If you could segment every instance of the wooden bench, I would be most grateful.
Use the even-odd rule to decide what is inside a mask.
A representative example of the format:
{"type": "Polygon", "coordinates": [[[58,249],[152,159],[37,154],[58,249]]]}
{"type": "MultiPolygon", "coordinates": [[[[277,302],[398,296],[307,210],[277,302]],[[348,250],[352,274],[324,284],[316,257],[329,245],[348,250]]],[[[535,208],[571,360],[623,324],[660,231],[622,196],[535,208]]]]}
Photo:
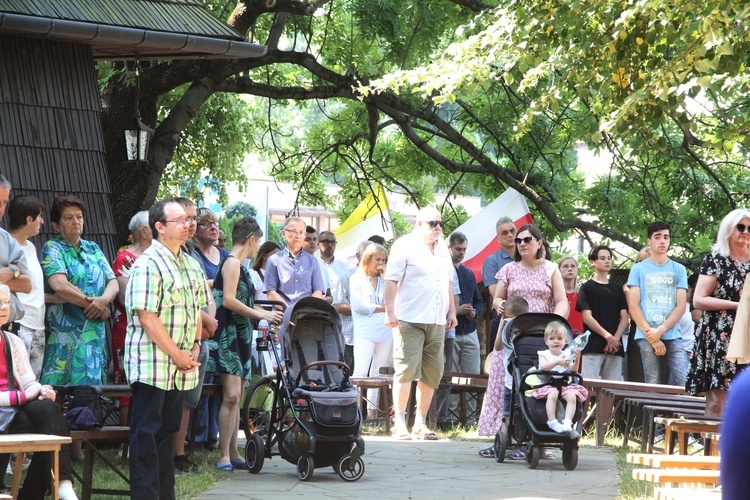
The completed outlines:
{"type": "Polygon", "coordinates": [[[657,500],[722,500],[722,494],[720,489],[698,488],[694,489],[686,488],[681,488],[662,487],[658,488],[654,488],[654,498],[657,500]]]}
{"type": "Polygon", "coordinates": [[[655,469],[633,469],[633,478],[655,483],[670,484],[678,484],[682,487],[658,487],[654,489],[654,497],[672,500],[713,499],[717,500],[721,498],[720,492],[712,487],[718,484],[720,473],[720,462],[718,457],[682,455],[660,455],[636,453],[628,453],[626,462],[653,467],[655,469]]]}
{"type": "MultiPolygon", "coordinates": [[[[671,400],[667,402],[654,400],[648,400],[638,399],[629,404],[638,408],[642,417],[642,434],[640,442],[642,452],[653,453],[655,433],[655,424],[653,419],[658,416],[675,418],[681,415],[690,415],[694,418],[698,418],[704,415],[705,411],[705,402],[701,402],[679,401],[671,400]]],[[[630,435],[626,420],[626,430],[624,434],[624,444],[625,446],[630,435]]],[[[629,400],[625,399],[625,404],[627,408],[629,400]]]]}
{"type": "Polygon", "coordinates": [[[659,423],[665,426],[665,441],[664,454],[670,454],[674,453],[675,439],[678,444],[680,454],[685,455],[688,453],[688,436],[693,433],[712,432],[718,432],[721,424],[721,421],[679,419],[659,417],[655,417],[654,422],[659,423]]]}
{"type": "MultiPolygon", "coordinates": [[[[703,413],[705,409],[705,401],[684,401],[679,399],[670,399],[667,403],[662,395],[654,394],[638,395],[622,398],[622,405],[625,410],[625,427],[623,433],[623,446],[627,446],[629,439],[640,443],[642,451],[647,451],[648,446],[653,427],[652,419],[654,415],[674,417],[674,410],[683,409],[695,412],[703,413]],[[639,440],[633,435],[633,431],[637,429],[636,424],[640,419],[641,439],[639,440]]],[[[676,398],[681,396],[672,396],[676,398]]]]}
{"type": "Polygon", "coordinates": [[[685,396],[684,387],[674,386],[669,385],[594,379],[584,379],[583,384],[589,392],[589,397],[584,404],[584,414],[592,401],[596,400],[596,446],[603,446],[605,433],[612,419],[616,404],[620,398],[628,396],[618,396],[614,391],[629,391],[634,392],[635,396],[651,394],[685,396]]]}
{"type": "Polygon", "coordinates": [[[53,456],[51,471],[52,483],[51,488],[53,500],[57,500],[59,492],[59,453],[62,445],[67,444],[71,442],[71,438],[63,436],[36,434],[2,434],[0,437],[0,453],[4,454],[17,453],[16,465],[13,476],[13,481],[11,491],[13,498],[17,498],[20,487],[24,458],[26,452],[52,452],[53,456]]]}
{"type": "Polygon", "coordinates": [[[718,432],[707,432],[703,431],[700,436],[704,438],[704,455],[711,456],[719,456],[719,446],[721,434],[718,432]]]}
{"type": "Polygon", "coordinates": [[[458,415],[455,416],[461,424],[466,425],[469,417],[473,417],[478,420],[482,405],[484,396],[488,385],[488,375],[480,374],[465,374],[458,373],[451,375],[450,394],[456,394],[458,398],[458,415]],[[476,401],[476,409],[473,415],[467,415],[467,404],[470,399],[476,401]]]}
{"type": "Polygon", "coordinates": [[[373,423],[377,424],[383,422],[388,435],[391,427],[390,418],[392,403],[392,389],[393,377],[382,377],[353,377],[350,379],[357,389],[359,406],[363,415],[362,423],[373,423]],[[379,389],[377,401],[370,401],[367,397],[367,393],[368,389],[379,389]],[[368,418],[367,413],[369,404],[374,405],[377,411],[377,417],[373,419],[368,418]]]}
{"type": "MultiPolygon", "coordinates": [[[[84,449],[84,460],[81,477],[73,470],[74,477],[81,483],[82,489],[81,500],[90,500],[92,494],[98,494],[130,496],[129,485],[129,475],[125,475],[116,464],[111,461],[96,447],[95,443],[101,441],[112,441],[120,443],[127,443],[129,439],[130,428],[126,426],[105,426],[98,430],[86,431],[75,430],[71,431],[71,439],[80,440],[86,445],[84,449]],[[106,466],[118,475],[128,485],[128,489],[99,489],[93,487],[93,474],[95,455],[104,462],[106,466]]],[[[122,461],[127,465],[127,447],[123,452],[122,461]]]]}
{"type": "Polygon", "coordinates": [[[720,458],[712,456],[692,455],[662,455],[639,453],[627,453],[627,462],[639,465],[643,465],[651,467],[670,468],[682,468],[712,470],[718,470],[720,466],[720,458]]]}

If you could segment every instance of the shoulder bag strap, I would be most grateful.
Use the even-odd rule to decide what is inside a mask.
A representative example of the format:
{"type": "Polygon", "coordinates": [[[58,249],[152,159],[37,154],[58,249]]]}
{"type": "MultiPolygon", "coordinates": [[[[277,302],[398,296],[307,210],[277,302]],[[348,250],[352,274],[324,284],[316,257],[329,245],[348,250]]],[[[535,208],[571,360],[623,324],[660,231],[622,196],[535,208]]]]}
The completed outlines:
{"type": "Polygon", "coordinates": [[[2,331],[3,339],[5,343],[6,363],[7,367],[8,379],[8,385],[9,391],[16,391],[15,386],[12,354],[10,345],[10,341],[6,332],[2,331]]]}

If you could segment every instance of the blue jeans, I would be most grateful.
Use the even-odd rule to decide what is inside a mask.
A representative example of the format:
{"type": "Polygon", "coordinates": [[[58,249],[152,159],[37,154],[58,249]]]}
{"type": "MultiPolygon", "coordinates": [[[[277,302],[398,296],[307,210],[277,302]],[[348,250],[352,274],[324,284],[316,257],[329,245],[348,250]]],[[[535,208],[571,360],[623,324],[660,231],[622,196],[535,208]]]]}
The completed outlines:
{"type": "Polygon", "coordinates": [[[178,390],[166,391],[147,384],[137,382],[132,384],[131,421],[129,444],[129,458],[131,498],[171,500],[175,500],[174,458],[173,435],[179,429],[186,392],[178,390]]]}
{"type": "MultiPolygon", "coordinates": [[[[685,386],[686,378],[688,367],[688,360],[686,352],[684,349],[682,339],[675,339],[673,340],[662,340],[666,348],[666,357],[670,374],[670,378],[669,383],[677,386],[685,386]]],[[[653,346],[645,339],[637,339],[636,341],[639,347],[643,364],[644,380],[647,383],[664,383],[659,380],[659,361],[660,357],[656,355],[653,346]]]]}

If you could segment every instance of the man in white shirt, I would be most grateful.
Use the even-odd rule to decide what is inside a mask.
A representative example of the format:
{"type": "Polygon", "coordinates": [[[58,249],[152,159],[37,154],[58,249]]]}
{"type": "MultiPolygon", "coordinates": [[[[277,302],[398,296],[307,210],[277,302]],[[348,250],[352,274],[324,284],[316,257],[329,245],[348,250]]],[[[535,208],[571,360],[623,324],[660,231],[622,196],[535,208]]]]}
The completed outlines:
{"type": "Polygon", "coordinates": [[[457,325],[453,286],[453,268],[451,258],[442,236],[443,223],[439,211],[429,206],[419,212],[415,229],[412,233],[397,240],[391,250],[385,276],[384,298],[386,313],[386,324],[394,330],[394,364],[395,372],[393,384],[395,415],[395,436],[400,439],[412,439],[407,431],[405,413],[411,381],[417,380],[417,412],[412,433],[418,439],[436,440],[437,436],[425,426],[425,419],[435,390],[439,384],[443,373],[445,332],[457,325]]]}

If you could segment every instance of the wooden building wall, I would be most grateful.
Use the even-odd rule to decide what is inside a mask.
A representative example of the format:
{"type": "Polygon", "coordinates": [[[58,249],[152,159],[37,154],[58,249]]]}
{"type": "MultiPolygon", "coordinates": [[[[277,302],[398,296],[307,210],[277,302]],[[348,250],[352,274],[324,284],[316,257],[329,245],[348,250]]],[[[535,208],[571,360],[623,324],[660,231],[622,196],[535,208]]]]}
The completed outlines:
{"type": "MultiPolygon", "coordinates": [[[[43,232],[34,241],[38,249],[55,234],[48,216],[54,198],[61,194],[73,194],[82,199],[87,206],[83,237],[98,243],[110,261],[114,258],[114,226],[109,199],[109,186],[100,118],[101,106],[93,59],[89,46],[20,37],[0,36],[0,171],[13,185],[11,196],[26,194],[37,196],[45,205],[43,232]]],[[[3,227],[7,228],[7,217],[3,227]]]]}

